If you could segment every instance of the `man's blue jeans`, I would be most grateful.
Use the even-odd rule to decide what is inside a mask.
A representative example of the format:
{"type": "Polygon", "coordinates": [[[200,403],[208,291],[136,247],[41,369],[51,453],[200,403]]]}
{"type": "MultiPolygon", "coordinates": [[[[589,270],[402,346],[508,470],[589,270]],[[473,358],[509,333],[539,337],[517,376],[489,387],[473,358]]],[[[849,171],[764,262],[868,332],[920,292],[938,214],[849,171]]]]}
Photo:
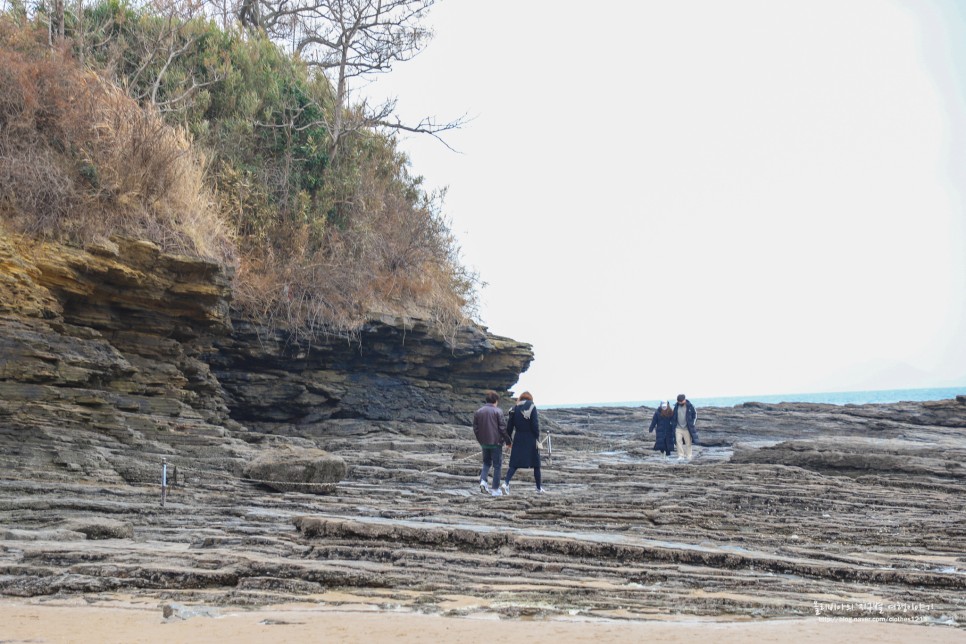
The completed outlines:
{"type": "Polygon", "coordinates": [[[488,472],[491,465],[494,467],[492,489],[495,490],[499,489],[501,477],[503,447],[501,445],[493,447],[482,447],[482,453],[483,465],[480,477],[480,481],[486,481],[488,472]]]}

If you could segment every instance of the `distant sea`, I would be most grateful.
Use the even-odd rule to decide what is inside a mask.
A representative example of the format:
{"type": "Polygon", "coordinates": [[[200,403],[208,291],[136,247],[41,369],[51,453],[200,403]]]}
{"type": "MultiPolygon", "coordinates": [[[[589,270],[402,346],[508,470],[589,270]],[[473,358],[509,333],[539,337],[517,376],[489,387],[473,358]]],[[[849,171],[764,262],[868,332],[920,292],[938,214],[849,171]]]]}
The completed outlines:
{"type": "MultiPolygon", "coordinates": [[[[952,399],[959,395],[966,395],[966,386],[960,387],[837,392],[739,396],[721,397],[689,398],[696,407],[730,407],[748,402],[774,403],[791,402],[821,403],[838,405],[927,401],[952,399]]],[[[656,407],[658,400],[568,404],[543,405],[544,408],[622,407],[656,407]]]]}

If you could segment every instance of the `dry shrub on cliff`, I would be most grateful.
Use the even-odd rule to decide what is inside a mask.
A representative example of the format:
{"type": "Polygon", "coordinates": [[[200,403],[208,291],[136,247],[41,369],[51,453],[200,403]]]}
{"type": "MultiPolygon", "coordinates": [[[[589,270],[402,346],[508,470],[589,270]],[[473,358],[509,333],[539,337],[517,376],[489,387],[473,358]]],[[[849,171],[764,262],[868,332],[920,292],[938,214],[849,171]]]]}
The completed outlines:
{"type": "Polygon", "coordinates": [[[0,25],[0,214],[15,229],[28,234],[82,243],[120,233],[149,239],[169,251],[230,260],[234,249],[228,228],[217,215],[204,180],[204,160],[192,148],[186,135],[165,124],[159,116],[143,108],[94,73],[83,70],[64,52],[29,43],[23,31],[13,34],[7,26],[0,25]],[[12,37],[20,38],[16,48],[9,45],[12,37]]]}
{"type": "Polygon", "coordinates": [[[460,264],[456,242],[440,213],[442,195],[425,194],[418,179],[408,175],[408,159],[395,148],[395,141],[382,137],[370,139],[352,161],[351,181],[330,181],[331,190],[326,196],[336,214],[322,220],[324,228],[319,231],[319,221],[281,227],[273,232],[271,245],[242,249],[235,301],[261,319],[297,331],[353,331],[375,312],[431,320],[445,336],[467,322],[475,306],[476,276],[460,264]]]}
{"type": "MultiPolygon", "coordinates": [[[[202,47],[174,61],[169,72],[180,78],[216,60],[226,79],[205,88],[204,95],[177,116],[198,138],[194,142],[150,108],[144,108],[100,76],[82,69],[66,52],[50,49],[43,24],[14,25],[0,14],[0,222],[19,233],[80,243],[118,233],[152,240],[167,250],[239,263],[233,302],[256,322],[303,334],[353,332],[375,313],[432,320],[445,335],[454,332],[474,312],[476,277],[461,265],[455,241],[441,215],[440,195],[427,195],[391,136],[364,130],[341,138],[337,155],[327,149],[328,83],[256,36],[242,38],[215,32],[208,23],[194,25],[202,36],[183,44],[202,47]],[[215,160],[206,177],[202,148],[215,160]]],[[[132,69],[140,69],[140,49],[129,44],[151,40],[152,18],[141,22],[124,20],[125,37],[115,43],[132,69]]],[[[132,86],[120,69],[102,68],[132,86]]],[[[84,58],[90,64],[99,64],[96,50],[84,58]]]]}
{"type": "Polygon", "coordinates": [[[271,248],[240,254],[235,293],[235,302],[258,322],[290,330],[297,336],[303,334],[355,332],[372,315],[381,313],[430,320],[447,337],[467,322],[472,297],[464,293],[473,287],[475,277],[467,274],[459,265],[431,257],[409,259],[407,264],[387,267],[383,254],[389,247],[394,256],[393,242],[370,230],[362,229],[331,233],[326,248],[313,248],[304,235],[289,235],[287,253],[274,252],[271,248]],[[458,279],[464,280],[458,288],[453,288],[458,279]]]}

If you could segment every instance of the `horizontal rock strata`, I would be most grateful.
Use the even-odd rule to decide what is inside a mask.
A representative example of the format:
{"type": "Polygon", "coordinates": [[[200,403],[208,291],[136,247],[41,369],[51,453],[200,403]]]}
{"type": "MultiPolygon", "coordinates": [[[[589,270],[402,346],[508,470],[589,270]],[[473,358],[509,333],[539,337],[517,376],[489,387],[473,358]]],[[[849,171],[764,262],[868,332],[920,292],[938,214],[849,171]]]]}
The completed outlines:
{"type": "Polygon", "coordinates": [[[217,265],[163,254],[149,244],[120,240],[80,251],[0,237],[0,594],[21,597],[115,593],[162,600],[174,616],[217,614],[210,606],[298,601],[357,604],[449,615],[553,616],[628,619],[662,618],[670,614],[713,617],[884,616],[955,628],[966,625],[966,400],[858,406],[782,404],[699,410],[700,445],[691,464],[667,463],[652,451],[653,436],[644,431],[653,411],[647,408],[543,410],[542,427],[552,435],[553,454],[544,453],[546,494],[536,495],[530,471],[518,472],[509,497],[492,497],[478,493],[479,453],[468,423],[486,388],[504,392],[533,358],[530,347],[470,326],[446,339],[418,320],[374,319],[353,338],[319,337],[299,344],[280,331],[261,328],[230,314],[230,274],[217,265]],[[261,454],[316,454],[298,467],[305,473],[330,456],[335,468],[281,487],[248,468],[261,454]],[[169,486],[161,506],[161,458],[166,459],[169,486]],[[299,482],[326,488],[308,495],[299,482]]]}
{"type": "Polygon", "coordinates": [[[777,617],[826,615],[913,617],[925,624],[966,624],[966,484],[955,466],[965,456],[966,402],[948,401],[853,408],[816,405],[754,406],[700,410],[701,444],[691,464],[666,463],[652,452],[652,436],[644,433],[651,409],[545,410],[543,420],[552,437],[553,455],[545,454],[544,482],[548,492],[537,496],[528,470],[517,473],[509,497],[482,496],[476,487],[479,455],[468,426],[390,421],[329,420],[293,437],[345,458],[350,472],[331,495],[271,494],[258,485],[205,479],[173,490],[165,509],[159,508],[155,489],[130,486],[102,488],[4,481],[2,519],[22,531],[46,531],[76,515],[102,514],[134,524],[133,539],[1,541],[0,591],[12,595],[114,591],[155,595],[193,605],[263,603],[283,601],[368,602],[376,606],[458,616],[490,611],[504,616],[581,616],[615,619],[648,619],[667,615],[777,617]],[[844,468],[838,459],[799,459],[801,444],[865,446],[844,468]],[[894,467],[913,458],[916,467],[894,467]]]}
{"type": "Polygon", "coordinates": [[[128,240],[110,241],[86,251],[0,237],[0,287],[3,296],[0,311],[0,463],[0,470],[51,480],[89,479],[114,483],[153,480],[161,456],[179,454],[188,462],[208,463],[221,469],[237,467],[250,451],[246,443],[230,437],[231,420],[220,387],[205,360],[212,338],[230,331],[228,311],[230,276],[211,262],[163,254],[152,244],[128,240]]]}
{"type": "Polygon", "coordinates": [[[410,420],[420,422],[468,422],[489,389],[505,394],[534,358],[529,345],[494,335],[474,325],[464,326],[447,339],[424,321],[385,316],[370,320],[352,337],[325,336],[294,341],[285,332],[265,329],[236,318],[233,335],[217,340],[217,353],[209,359],[225,391],[233,418],[253,428],[276,433],[288,425],[306,425],[332,418],[363,418],[373,420],[410,420]]]}
{"type": "Polygon", "coordinates": [[[83,250],[0,235],[0,448],[0,470],[25,472],[46,479],[140,482],[155,479],[161,457],[179,455],[182,475],[190,468],[211,476],[237,475],[265,446],[288,443],[291,424],[310,426],[327,418],[416,418],[437,422],[467,418],[487,389],[506,390],[533,358],[529,345],[498,337],[470,324],[446,338],[421,320],[373,319],[353,338],[325,336],[297,343],[286,332],[257,327],[230,314],[231,272],[216,263],[163,253],[152,243],[121,239],[106,241],[83,250]]]}

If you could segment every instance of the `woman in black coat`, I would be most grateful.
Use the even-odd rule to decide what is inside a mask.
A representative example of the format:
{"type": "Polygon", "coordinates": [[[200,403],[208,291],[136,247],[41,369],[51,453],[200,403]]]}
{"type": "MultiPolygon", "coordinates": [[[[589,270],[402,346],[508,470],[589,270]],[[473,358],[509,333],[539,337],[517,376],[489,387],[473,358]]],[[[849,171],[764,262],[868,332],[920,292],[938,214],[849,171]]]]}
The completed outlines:
{"type": "Polygon", "coordinates": [[[675,433],[672,427],[673,411],[667,401],[662,401],[659,407],[655,412],[649,428],[649,432],[654,432],[656,428],[656,440],[653,449],[663,453],[666,461],[674,448],[675,440],[675,433]]]}
{"type": "Polygon", "coordinates": [[[532,395],[528,392],[524,392],[519,395],[518,404],[510,410],[507,425],[507,431],[511,439],[511,450],[508,470],[501,488],[503,494],[508,495],[510,482],[517,469],[533,469],[537,492],[542,494],[540,456],[537,444],[539,437],[539,424],[538,413],[533,401],[532,395]]]}

